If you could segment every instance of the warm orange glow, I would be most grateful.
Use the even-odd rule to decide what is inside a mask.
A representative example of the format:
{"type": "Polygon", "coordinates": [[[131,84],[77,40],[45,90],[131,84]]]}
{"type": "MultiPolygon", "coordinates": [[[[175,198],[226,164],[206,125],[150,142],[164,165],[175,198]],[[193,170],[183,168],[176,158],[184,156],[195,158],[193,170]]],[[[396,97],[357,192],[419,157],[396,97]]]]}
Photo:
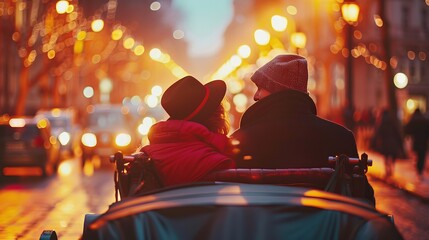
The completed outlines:
{"type": "Polygon", "coordinates": [[[381,27],[383,26],[383,21],[379,15],[374,15],[374,21],[376,25],[376,26],[381,27]]]}
{"type": "Polygon", "coordinates": [[[416,190],[415,189],[418,187],[414,184],[412,183],[408,183],[405,185],[405,189],[407,189],[407,190],[412,192],[416,190]]]}
{"type": "Polygon", "coordinates": [[[296,15],[298,11],[296,7],[292,5],[291,5],[287,7],[286,11],[291,15],[296,15]]]}
{"type": "Polygon", "coordinates": [[[62,14],[64,14],[67,10],[69,6],[69,2],[65,0],[61,0],[56,3],[56,9],[57,13],[62,14]]]}
{"type": "Polygon", "coordinates": [[[67,13],[72,13],[74,10],[74,6],[70,4],[69,4],[66,10],[67,13]]]}
{"type": "Polygon", "coordinates": [[[407,55],[410,60],[414,60],[416,56],[416,55],[414,51],[409,51],[408,50],[407,55]]]}
{"type": "Polygon", "coordinates": [[[291,41],[293,45],[297,48],[305,48],[306,44],[306,35],[302,32],[294,32],[291,37],[291,41]]]}
{"type": "Polygon", "coordinates": [[[394,85],[398,88],[401,89],[405,88],[408,84],[408,78],[404,73],[398,72],[400,73],[395,74],[393,81],[394,81],[394,85]]]}
{"type": "Polygon", "coordinates": [[[278,15],[273,15],[271,19],[271,24],[273,29],[278,32],[282,32],[286,30],[288,21],[286,17],[278,15]]]}
{"type": "Polygon", "coordinates": [[[75,42],[74,47],[74,53],[82,53],[83,51],[84,44],[83,41],[79,41],[79,40],[75,42]]]}
{"type": "Polygon", "coordinates": [[[185,71],[187,70],[185,70],[181,67],[177,65],[174,65],[171,69],[172,74],[178,78],[181,78],[187,75],[188,75],[190,74],[185,71]]]}
{"type": "Polygon", "coordinates": [[[79,31],[76,36],[76,39],[79,40],[84,40],[86,38],[87,34],[85,31],[79,31]]]}
{"type": "Polygon", "coordinates": [[[101,19],[97,19],[93,21],[92,21],[91,25],[91,29],[95,32],[100,32],[104,27],[104,21],[101,19]]]}
{"type": "Polygon", "coordinates": [[[83,167],[83,172],[85,176],[92,176],[94,173],[94,165],[90,162],[87,161],[87,163],[86,161],[83,167]]]}
{"type": "Polygon", "coordinates": [[[251,53],[251,48],[247,45],[242,45],[238,48],[237,53],[241,58],[245,59],[249,57],[251,53]]]}
{"type": "Polygon", "coordinates": [[[424,52],[419,52],[418,56],[419,54],[419,59],[423,61],[427,60],[426,59],[426,53],[424,52]]]}
{"type": "Polygon", "coordinates": [[[139,56],[143,54],[145,50],[144,46],[140,45],[137,45],[134,49],[134,51],[133,51],[135,55],[139,56]]]}
{"type": "MultiPolygon", "coordinates": [[[[243,90],[244,86],[244,84],[241,79],[233,78],[232,78],[227,82],[228,86],[228,91],[233,94],[235,94],[239,93],[243,90]]],[[[235,99],[235,96],[234,97],[235,99]]]]}
{"type": "Polygon", "coordinates": [[[354,24],[358,19],[359,15],[359,10],[360,10],[359,6],[355,3],[344,3],[341,8],[343,18],[346,21],[350,24],[354,24]]]}
{"type": "Polygon", "coordinates": [[[254,33],[254,38],[256,43],[261,46],[266,45],[270,42],[270,33],[268,31],[260,29],[257,29],[254,33]]]}
{"type": "Polygon", "coordinates": [[[123,47],[126,49],[130,49],[134,46],[135,42],[135,40],[131,37],[127,37],[124,41],[123,43],[123,47]]]}
{"type": "Polygon", "coordinates": [[[71,202],[63,202],[59,204],[55,207],[57,207],[61,209],[61,212],[66,213],[74,213],[72,212],[76,211],[76,206],[71,202]]]}
{"type": "Polygon", "coordinates": [[[37,122],[37,127],[40,128],[46,128],[48,124],[48,123],[46,119],[43,119],[37,122]]]}
{"type": "Polygon", "coordinates": [[[9,120],[9,125],[12,127],[24,127],[26,123],[24,119],[18,118],[13,118],[9,120]]]}
{"type": "Polygon", "coordinates": [[[359,40],[362,39],[362,33],[358,30],[356,30],[353,32],[353,36],[357,39],[359,40]]]}
{"type": "Polygon", "coordinates": [[[50,60],[51,59],[55,58],[56,54],[57,53],[53,50],[49,50],[47,54],[47,56],[50,60]]]}
{"type": "Polygon", "coordinates": [[[218,191],[219,194],[232,194],[230,193],[237,194],[241,194],[241,192],[242,192],[240,187],[238,186],[227,186],[223,188],[218,191]]]}
{"type": "Polygon", "coordinates": [[[316,190],[310,190],[306,191],[303,195],[306,196],[318,197],[322,197],[324,193],[320,192],[322,191],[316,190]]]}
{"type": "Polygon", "coordinates": [[[150,56],[152,60],[159,61],[160,61],[160,59],[162,55],[162,54],[161,50],[157,48],[154,48],[150,50],[149,56],[150,56]]]}
{"type": "Polygon", "coordinates": [[[58,169],[58,172],[59,176],[69,176],[72,172],[72,167],[71,162],[63,162],[59,165],[58,169]]]}
{"type": "Polygon", "coordinates": [[[7,167],[3,168],[3,175],[8,176],[41,176],[42,174],[42,169],[38,167],[7,167]]]}
{"type": "Polygon", "coordinates": [[[121,39],[123,35],[123,31],[120,29],[116,29],[112,32],[111,37],[113,40],[117,40],[121,39]]]}

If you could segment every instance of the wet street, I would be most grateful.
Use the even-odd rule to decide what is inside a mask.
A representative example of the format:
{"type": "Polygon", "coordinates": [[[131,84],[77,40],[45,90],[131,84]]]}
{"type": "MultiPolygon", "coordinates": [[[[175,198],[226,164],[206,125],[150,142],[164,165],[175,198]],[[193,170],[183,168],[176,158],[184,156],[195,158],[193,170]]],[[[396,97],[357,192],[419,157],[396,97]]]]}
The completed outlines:
{"type": "MultiPolygon", "coordinates": [[[[79,239],[82,233],[84,217],[86,213],[103,213],[114,200],[113,170],[105,167],[92,168],[92,166],[86,166],[84,170],[80,169],[78,160],[67,160],[61,166],[57,175],[44,179],[37,177],[16,177],[3,179],[0,188],[0,235],[0,239],[38,239],[42,231],[50,229],[57,231],[59,239],[79,239]]],[[[400,190],[393,188],[378,180],[370,179],[375,190],[378,209],[394,215],[395,223],[405,239],[425,239],[429,234],[429,204],[418,199],[400,190]]]]}
{"type": "Polygon", "coordinates": [[[60,165],[59,174],[45,179],[38,177],[13,177],[7,178],[1,183],[0,198],[2,201],[0,204],[0,239],[38,239],[43,230],[51,229],[57,232],[59,239],[79,239],[82,233],[84,217],[86,213],[100,213],[105,211],[114,200],[114,193],[113,170],[106,168],[91,169],[91,165],[85,168],[85,173],[80,168],[78,160],[69,160],[60,165]]]}
{"type": "Polygon", "coordinates": [[[423,202],[419,199],[410,195],[402,190],[394,188],[378,180],[369,178],[370,182],[374,189],[376,200],[376,205],[378,210],[393,215],[395,223],[399,231],[406,240],[421,240],[428,239],[429,233],[429,210],[429,202],[423,202]]]}

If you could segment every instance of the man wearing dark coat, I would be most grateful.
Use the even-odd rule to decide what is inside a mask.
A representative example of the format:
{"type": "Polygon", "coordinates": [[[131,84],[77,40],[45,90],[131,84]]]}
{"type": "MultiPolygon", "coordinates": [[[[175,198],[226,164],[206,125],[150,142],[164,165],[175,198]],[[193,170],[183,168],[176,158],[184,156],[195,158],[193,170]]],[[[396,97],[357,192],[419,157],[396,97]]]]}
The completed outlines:
{"type": "Polygon", "coordinates": [[[429,120],[424,116],[418,107],[414,112],[409,121],[405,126],[404,130],[405,134],[411,136],[412,140],[412,148],[415,153],[417,158],[416,165],[416,169],[419,176],[421,180],[423,179],[427,149],[429,138],[429,120]]]}
{"type": "MultiPolygon", "coordinates": [[[[254,96],[255,103],[246,110],[242,117],[239,129],[230,136],[238,141],[239,152],[236,163],[238,168],[288,168],[311,167],[328,167],[328,156],[337,156],[343,154],[355,158],[359,157],[354,136],[351,131],[340,125],[317,116],[317,112],[315,104],[307,92],[308,72],[306,59],[300,56],[292,54],[279,55],[258,69],[251,78],[258,88],[254,96]]],[[[373,190],[365,178],[365,198],[375,205],[373,190]]]]}

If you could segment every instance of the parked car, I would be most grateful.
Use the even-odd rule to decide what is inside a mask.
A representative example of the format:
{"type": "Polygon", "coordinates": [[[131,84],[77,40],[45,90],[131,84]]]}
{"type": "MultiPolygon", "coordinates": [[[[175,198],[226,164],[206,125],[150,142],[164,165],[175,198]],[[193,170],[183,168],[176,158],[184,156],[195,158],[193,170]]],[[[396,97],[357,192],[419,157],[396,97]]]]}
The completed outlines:
{"type": "Polygon", "coordinates": [[[98,156],[106,162],[110,155],[117,151],[121,151],[127,154],[134,152],[139,146],[141,142],[141,136],[139,136],[137,129],[137,120],[129,112],[128,108],[121,105],[102,104],[98,105],[92,105],[88,107],[86,120],[81,138],[82,159],[83,167],[84,162],[90,159],[94,156],[98,156]]]}
{"type": "Polygon", "coordinates": [[[60,144],[60,148],[61,156],[66,157],[74,156],[75,152],[77,152],[79,147],[80,147],[79,140],[81,129],[76,120],[76,113],[74,109],[68,109],[55,108],[51,109],[45,110],[40,110],[36,113],[36,117],[43,118],[47,118],[51,124],[52,134],[56,137],[60,144]]]}
{"type": "Polygon", "coordinates": [[[1,175],[19,175],[26,174],[48,176],[56,172],[59,164],[59,143],[52,134],[49,120],[45,118],[25,117],[5,117],[0,118],[0,165],[1,175]]]}

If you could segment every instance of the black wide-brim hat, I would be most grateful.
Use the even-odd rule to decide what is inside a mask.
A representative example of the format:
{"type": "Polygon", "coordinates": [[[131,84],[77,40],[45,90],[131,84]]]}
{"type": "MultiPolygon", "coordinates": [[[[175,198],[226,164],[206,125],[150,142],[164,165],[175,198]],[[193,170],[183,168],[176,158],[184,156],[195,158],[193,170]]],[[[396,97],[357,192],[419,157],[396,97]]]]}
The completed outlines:
{"type": "Polygon", "coordinates": [[[161,99],[161,105],[169,115],[170,119],[199,121],[208,117],[217,110],[226,93],[226,85],[224,81],[220,80],[215,80],[203,85],[202,83],[192,76],[186,76],[172,84],[164,93],[161,99]]]}

